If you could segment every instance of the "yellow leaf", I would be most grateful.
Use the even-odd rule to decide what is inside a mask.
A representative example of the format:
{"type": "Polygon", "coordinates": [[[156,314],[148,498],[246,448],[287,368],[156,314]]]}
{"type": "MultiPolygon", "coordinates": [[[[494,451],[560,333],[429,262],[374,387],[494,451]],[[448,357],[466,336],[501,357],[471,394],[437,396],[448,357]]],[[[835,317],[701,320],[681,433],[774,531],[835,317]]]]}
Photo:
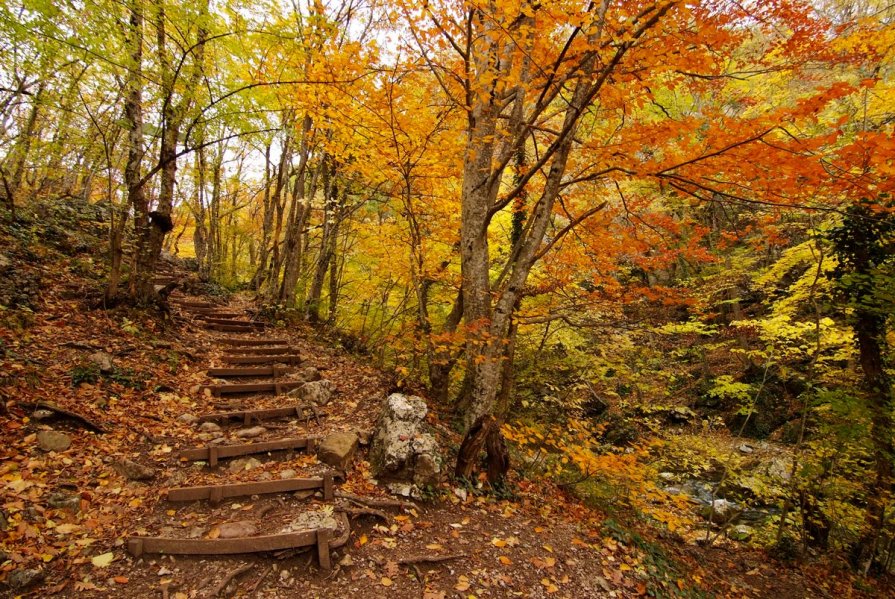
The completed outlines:
{"type": "Polygon", "coordinates": [[[545,550],[551,553],[553,552],[553,549],[551,545],[546,544],[542,546],[545,550]]]}
{"type": "Polygon", "coordinates": [[[454,586],[455,590],[462,592],[468,590],[470,587],[469,579],[465,575],[461,575],[458,580],[458,583],[454,586]]]}
{"type": "Polygon", "coordinates": [[[392,586],[393,582],[390,578],[386,577],[382,577],[380,581],[380,583],[384,586],[388,587],[392,586]]]}
{"type": "Polygon", "coordinates": [[[427,549],[432,550],[440,550],[444,548],[441,544],[433,543],[425,546],[427,549]]]}
{"type": "Polygon", "coordinates": [[[506,541],[496,537],[491,539],[491,543],[496,547],[501,548],[506,547],[507,543],[506,541]]]}
{"type": "Polygon", "coordinates": [[[360,537],[358,542],[360,546],[361,546],[365,545],[368,541],[368,537],[365,534],[360,537]]]}
{"type": "Polygon", "coordinates": [[[114,560],[114,553],[108,552],[103,554],[96,556],[91,559],[91,563],[96,567],[100,568],[104,568],[110,565],[114,560]]]}

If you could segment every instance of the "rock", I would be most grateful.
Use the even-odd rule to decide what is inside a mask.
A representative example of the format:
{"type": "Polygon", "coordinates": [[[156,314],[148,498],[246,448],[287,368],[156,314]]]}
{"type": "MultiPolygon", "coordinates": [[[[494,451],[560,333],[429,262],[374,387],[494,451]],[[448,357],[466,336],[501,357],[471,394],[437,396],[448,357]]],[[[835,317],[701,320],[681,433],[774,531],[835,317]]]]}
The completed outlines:
{"type": "Polygon", "coordinates": [[[255,426],[253,427],[239,430],[234,434],[238,438],[254,438],[259,436],[267,432],[266,428],[262,426],[255,426]]]}
{"type": "Polygon", "coordinates": [[[461,487],[456,487],[452,489],[452,493],[464,503],[468,497],[468,493],[466,489],[461,487]]]}
{"type": "Polygon", "coordinates": [[[204,433],[200,433],[197,435],[198,439],[211,443],[211,442],[215,442],[219,443],[224,441],[224,433],[220,431],[214,431],[216,432],[204,433]]]}
{"type": "Polygon", "coordinates": [[[334,390],[334,386],[332,382],[328,380],[321,380],[308,382],[287,394],[291,397],[295,397],[304,402],[311,402],[319,406],[324,406],[328,404],[332,397],[334,390]]]}
{"type": "Polygon", "coordinates": [[[752,527],[741,524],[734,527],[728,532],[728,536],[730,539],[742,542],[748,542],[754,536],[754,530],[752,527]]]}
{"type": "Polygon", "coordinates": [[[222,524],[218,527],[219,531],[219,538],[223,539],[232,538],[236,538],[253,536],[258,534],[258,530],[254,523],[247,521],[239,521],[235,522],[230,522],[222,524]]]}
{"type": "Polygon", "coordinates": [[[716,499],[709,505],[705,506],[700,510],[700,514],[705,518],[717,524],[725,524],[736,520],[739,514],[736,504],[725,499],[716,499]]]}
{"type": "Polygon", "coordinates": [[[358,446],[359,440],[357,436],[354,432],[336,432],[328,435],[324,438],[319,447],[317,455],[319,460],[326,464],[343,471],[347,471],[351,465],[353,458],[358,446]]]}
{"type": "Polygon", "coordinates": [[[742,444],[737,448],[740,453],[747,454],[752,454],[755,450],[755,448],[748,444],[744,443],[745,444],[742,444]]]}
{"type": "Polygon", "coordinates": [[[123,459],[114,463],[113,466],[118,472],[130,480],[138,481],[145,480],[149,480],[155,477],[156,473],[155,469],[135,462],[128,459],[123,459]]]}
{"type": "Polygon", "coordinates": [[[441,469],[441,459],[438,446],[433,435],[425,429],[424,421],[427,411],[426,405],[422,398],[395,393],[387,398],[372,441],[369,460],[374,477],[391,482],[406,482],[421,486],[434,484],[438,482],[441,469]]]}
{"type": "Polygon", "coordinates": [[[45,420],[53,417],[57,414],[50,410],[40,408],[33,411],[30,416],[34,420],[45,420]]]}
{"type": "Polygon", "coordinates": [[[280,478],[285,480],[286,479],[294,478],[296,475],[296,471],[293,469],[287,469],[280,472],[279,475],[280,478]]]}
{"type": "Polygon", "coordinates": [[[15,570],[8,575],[7,583],[11,589],[23,589],[43,580],[45,576],[45,570],[33,568],[25,569],[15,570]]]}
{"type": "Polygon", "coordinates": [[[100,372],[104,374],[112,373],[113,369],[113,359],[111,355],[105,352],[98,351],[88,356],[88,360],[99,368],[100,372]]]}
{"type": "Polygon", "coordinates": [[[80,505],[81,499],[79,495],[74,495],[61,492],[57,492],[51,494],[48,498],[47,502],[50,507],[57,509],[69,509],[76,512],[80,510],[80,505]]]}
{"type": "Polygon", "coordinates": [[[293,493],[293,497],[298,500],[302,500],[307,499],[315,495],[315,490],[300,490],[293,493]]]}
{"type": "Polygon", "coordinates": [[[322,377],[320,371],[314,367],[310,366],[304,368],[299,371],[298,376],[299,380],[307,382],[312,382],[321,380],[322,377]]]}
{"type": "Polygon", "coordinates": [[[195,424],[199,419],[198,417],[192,414],[188,413],[184,413],[177,418],[177,421],[183,423],[190,425],[195,424]]]}
{"type": "Polygon", "coordinates": [[[193,539],[197,539],[201,538],[204,534],[204,528],[197,526],[195,526],[190,528],[187,534],[187,538],[193,539]]]}
{"type": "Polygon", "coordinates": [[[69,436],[61,432],[49,430],[50,431],[41,431],[37,433],[37,438],[38,446],[43,450],[48,452],[52,451],[59,452],[67,450],[71,445],[72,440],[69,436]]]}
{"type": "Polygon", "coordinates": [[[394,482],[392,483],[388,483],[386,486],[390,493],[400,496],[415,499],[421,499],[422,495],[418,487],[412,483],[402,482],[394,482]]]}
{"type": "Polygon", "coordinates": [[[283,528],[280,532],[285,533],[295,532],[305,530],[314,530],[320,528],[329,528],[334,532],[333,536],[338,536],[339,523],[335,518],[331,509],[320,509],[301,512],[294,520],[283,528]]]}
{"type": "Polygon", "coordinates": [[[697,414],[690,408],[686,406],[674,406],[668,413],[669,420],[676,423],[685,423],[697,417],[697,414]]]}
{"type": "Polygon", "coordinates": [[[366,446],[370,445],[373,435],[372,431],[366,430],[356,430],[355,433],[357,434],[360,446],[366,446]]]}
{"type": "Polygon", "coordinates": [[[677,478],[675,474],[670,472],[662,472],[658,474],[658,478],[666,482],[674,482],[677,478]]]}
{"type": "Polygon", "coordinates": [[[200,425],[198,431],[208,433],[221,431],[221,427],[217,424],[213,422],[205,422],[200,425]]]}
{"type": "Polygon", "coordinates": [[[792,464],[791,460],[781,457],[773,457],[766,464],[765,471],[768,476],[779,481],[790,481],[792,474],[792,464]]]}
{"type": "Polygon", "coordinates": [[[251,458],[241,458],[234,460],[230,463],[229,470],[232,473],[237,473],[253,469],[262,466],[261,462],[255,458],[249,457],[251,458]]]}

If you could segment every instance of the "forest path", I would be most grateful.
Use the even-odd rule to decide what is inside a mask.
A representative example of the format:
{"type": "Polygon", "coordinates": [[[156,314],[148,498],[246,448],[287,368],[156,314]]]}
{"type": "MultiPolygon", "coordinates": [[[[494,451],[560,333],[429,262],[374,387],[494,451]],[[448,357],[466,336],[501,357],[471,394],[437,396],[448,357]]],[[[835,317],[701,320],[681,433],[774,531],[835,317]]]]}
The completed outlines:
{"type": "MultiPolygon", "coordinates": [[[[759,555],[714,552],[706,569],[697,563],[708,554],[685,548],[676,556],[688,565],[675,569],[669,560],[654,558],[659,546],[636,540],[575,499],[544,483],[514,477],[510,500],[444,483],[428,500],[399,506],[371,478],[363,446],[345,475],[336,477],[332,496],[326,491],[328,468],[306,449],[307,440],[338,431],[372,431],[391,380],[367,362],[333,346],[315,329],[303,326],[257,330],[257,326],[226,321],[250,321],[251,304],[238,298],[225,305],[207,297],[180,298],[188,302],[213,305],[173,306],[169,324],[131,312],[84,311],[80,298],[52,287],[27,336],[4,336],[7,352],[3,367],[21,372],[8,386],[10,415],[3,428],[2,504],[7,526],[3,533],[4,560],[0,583],[31,578],[30,585],[6,590],[13,596],[108,597],[353,597],[438,598],[455,597],[633,597],[692,588],[708,578],[723,596],[805,596],[788,591],[811,588],[811,583],[792,571],[789,581],[759,555]],[[152,553],[151,538],[175,539],[181,550],[225,540],[249,549],[260,537],[331,526],[330,569],[321,568],[318,538],[306,547],[229,555],[161,555],[152,553]],[[237,396],[221,391],[234,384],[289,384],[311,374],[311,367],[335,384],[335,397],[318,411],[259,420],[244,412],[280,410],[296,402],[269,389],[237,396]],[[245,496],[194,499],[198,487],[249,484],[261,485],[245,496]],[[296,442],[283,450],[226,457],[224,447],[282,443],[285,438],[296,442]],[[70,446],[46,450],[38,436],[52,431],[66,436],[70,446]],[[46,414],[36,403],[51,403],[65,412],[46,414]],[[289,492],[267,493],[264,485],[287,485],[289,492]],[[211,447],[219,447],[217,468],[210,468],[211,447]],[[134,557],[136,537],[145,539],[141,555],[134,557]],[[285,356],[298,356],[299,364],[280,364],[285,356]],[[252,369],[251,376],[233,374],[232,369],[252,369]],[[346,508],[350,531],[336,505],[346,508]]],[[[444,448],[456,447],[459,439],[431,413],[430,418],[444,448]]]]}

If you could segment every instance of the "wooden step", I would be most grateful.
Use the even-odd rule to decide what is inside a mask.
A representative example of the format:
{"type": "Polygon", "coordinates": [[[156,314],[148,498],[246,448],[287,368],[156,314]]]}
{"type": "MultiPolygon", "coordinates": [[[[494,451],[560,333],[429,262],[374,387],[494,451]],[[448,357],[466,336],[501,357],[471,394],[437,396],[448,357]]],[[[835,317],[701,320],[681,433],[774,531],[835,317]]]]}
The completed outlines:
{"type": "Polygon", "coordinates": [[[202,448],[189,449],[181,451],[180,458],[190,461],[207,461],[210,467],[216,467],[220,459],[276,451],[295,449],[306,449],[309,454],[315,452],[318,442],[318,437],[295,437],[257,443],[228,445],[212,445],[202,448]]]}
{"type": "Polygon", "coordinates": [[[221,344],[235,346],[251,346],[274,345],[288,345],[288,340],[280,338],[261,338],[249,339],[227,338],[221,338],[216,340],[221,344]]]}
{"type": "Polygon", "coordinates": [[[294,369],[275,366],[252,368],[213,368],[207,370],[207,376],[217,378],[242,377],[275,377],[282,376],[291,373],[294,369]]]}
{"type": "Polygon", "coordinates": [[[287,364],[300,364],[302,359],[298,354],[283,354],[281,355],[263,355],[241,356],[222,356],[220,360],[226,364],[274,364],[278,363],[287,364]]]}
{"type": "Polygon", "coordinates": [[[296,351],[295,349],[289,346],[267,346],[263,347],[231,347],[226,349],[227,355],[236,355],[240,354],[245,355],[273,355],[288,354],[296,351]]]}
{"type": "Polygon", "coordinates": [[[265,326],[263,322],[241,320],[228,318],[207,317],[204,318],[205,322],[210,324],[227,325],[239,326],[255,328],[262,328],[265,326]]]}
{"type": "Polygon", "coordinates": [[[223,332],[236,332],[247,333],[256,330],[254,327],[248,327],[244,326],[210,323],[206,322],[203,323],[206,329],[223,332]]]}
{"type": "Polygon", "coordinates": [[[319,424],[320,414],[315,407],[308,405],[297,404],[293,405],[276,408],[249,410],[241,410],[226,412],[209,413],[200,417],[199,421],[226,422],[232,420],[241,420],[246,426],[254,422],[260,422],[264,420],[276,419],[294,416],[301,418],[307,417],[308,421],[312,416],[316,418],[319,424]]]}
{"type": "Polygon", "coordinates": [[[216,308],[215,304],[207,302],[201,301],[187,300],[179,298],[174,298],[170,298],[170,302],[178,305],[179,306],[191,308],[216,308]]]}
{"type": "Polygon", "coordinates": [[[350,526],[347,516],[344,512],[339,512],[339,518],[343,531],[341,537],[333,538],[334,530],[326,528],[262,536],[225,539],[191,539],[135,536],[128,539],[128,552],[136,558],[144,554],[215,555],[226,555],[275,551],[316,545],[319,563],[322,570],[331,570],[330,550],[346,545],[350,537],[350,526]]]}
{"type": "Polygon", "coordinates": [[[209,389],[213,396],[217,396],[248,393],[256,393],[273,392],[277,395],[281,395],[289,391],[305,384],[305,381],[286,381],[282,382],[244,383],[203,385],[201,390],[209,389]]]}
{"type": "Polygon", "coordinates": [[[196,314],[197,318],[208,321],[210,318],[229,319],[235,319],[241,316],[245,316],[245,314],[240,312],[226,312],[209,309],[202,309],[205,310],[209,310],[209,312],[199,312],[196,310],[188,310],[192,313],[196,314]]]}
{"type": "Polygon", "coordinates": [[[223,499],[256,495],[322,489],[325,501],[331,501],[333,497],[333,474],[327,473],[321,478],[299,478],[218,485],[187,487],[168,489],[167,500],[173,502],[207,500],[217,504],[223,499]]]}

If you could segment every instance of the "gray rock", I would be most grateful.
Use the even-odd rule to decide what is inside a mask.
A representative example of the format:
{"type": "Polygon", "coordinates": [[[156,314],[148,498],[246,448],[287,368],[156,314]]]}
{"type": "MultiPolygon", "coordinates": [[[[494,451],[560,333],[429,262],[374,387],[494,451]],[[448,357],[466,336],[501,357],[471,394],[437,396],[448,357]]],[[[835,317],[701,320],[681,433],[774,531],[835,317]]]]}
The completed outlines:
{"type": "Polygon", "coordinates": [[[185,413],[177,418],[177,421],[183,423],[190,425],[195,424],[199,419],[198,417],[189,413],[185,413]]]}
{"type": "Polygon", "coordinates": [[[332,398],[334,390],[334,385],[330,380],[309,381],[300,387],[289,392],[288,395],[299,399],[304,402],[309,402],[321,406],[327,405],[332,398]]]}
{"type": "Polygon", "coordinates": [[[23,569],[15,570],[8,575],[7,583],[11,589],[23,589],[39,582],[45,578],[45,571],[41,569],[32,568],[28,569],[23,569]]]}
{"type": "Polygon", "coordinates": [[[743,524],[741,524],[734,527],[728,532],[728,536],[730,539],[742,542],[747,542],[752,539],[754,532],[754,528],[743,524]]]}
{"type": "Polygon", "coordinates": [[[254,438],[262,435],[267,432],[266,428],[262,426],[255,426],[248,428],[239,430],[234,434],[238,438],[254,438]]]}
{"type": "Polygon", "coordinates": [[[441,470],[442,462],[435,437],[425,429],[424,420],[427,410],[426,404],[421,398],[394,393],[386,399],[382,414],[379,419],[370,449],[370,461],[373,476],[385,481],[410,483],[421,486],[437,483],[441,470]]]}
{"type": "Polygon", "coordinates": [[[697,417],[697,414],[690,408],[686,406],[675,406],[668,413],[669,420],[673,422],[682,423],[687,422],[697,417]]]}
{"type": "Polygon", "coordinates": [[[61,432],[49,430],[50,431],[41,431],[37,433],[37,438],[38,446],[43,450],[48,452],[52,451],[59,452],[67,450],[71,445],[72,441],[69,436],[61,432]]]}
{"type": "Polygon", "coordinates": [[[747,454],[751,454],[755,451],[754,447],[748,444],[745,443],[738,446],[738,450],[740,453],[747,454]]]}
{"type": "Polygon", "coordinates": [[[329,434],[325,437],[319,446],[317,456],[320,461],[337,469],[345,471],[349,469],[358,446],[359,442],[358,436],[353,432],[337,432],[329,434]]]}
{"type": "Polygon", "coordinates": [[[113,464],[113,467],[121,474],[130,480],[138,481],[149,480],[155,477],[156,471],[154,468],[142,465],[128,459],[121,459],[113,464]]]}
{"type": "Polygon", "coordinates": [[[47,502],[50,507],[57,509],[68,509],[78,512],[80,509],[80,503],[81,499],[79,495],[74,495],[61,492],[57,492],[51,494],[48,498],[47,502]]]}
{"type": "Polygon", "coordinates": [[[705,518],[717,524],[724,524],[735,521],[740,512],[736,504],[725,499],[715,499],[712,503],[704,507],[700,510],[700,514],[705,518]]]}
{"type": "Polygon", "coordinates": [[[113,372],[113,359],[111,355],[105,352],[99,351],[88,356],[88,360],[97,366],[98,366],[101,373],[106,374],[113,372]]]}
{"type": "Polygon", "coordinates": [[[229,471],[233,473],[237,473],[253,469],[262,466],[261,462],[255,458],[249,457],[251,458],[240,458],[232,461],[229,466],[229,471]]]}
{"type": "Polygon", "coordinates": [[[792,474],[792,460],[782,457],[773,457],[766,463],[765,472],[771,478],[780,481],[790,481],[792,474]]]}
{"type": "Polygon", "coordinates": [[[258,530],[254,523],[247,521],[238,521],[236,522],[230,522],[222,524],[218,527],[220,532],[219,537],[223,539],[232,538],[249,537],[258,534],[258,530]]]}
{"type": "Polygon", "coordinates": [[[224,439],[224,433],[220,431],[214,431],[216,432],[203,433],[198,433],[197,438],[203,441],[210,442],[222,442],[224,439]]]}
{"type": "Polygon", "coordinates": [[[673,482],[676,480],[676,476],[674,473],[668,472],[662,472],[658,475],[659,479],[660,479],[666,482],[673,482]]]}
{"type": "Polygon", "coordinates": [[[285,480],[286,479],[294,478],[296,475],[296,471],[293,469],[287,469],[280,472],[279,475],[280,478],[285,480]]]}
{"type": "Polygon", "coordinates": [[[221,431],[221,427],[217,424],[213,422],[203,422],[199,427],[198,431],[208,433],[221,431]]]}
{"type": "Polygon", "coordinates": [[[40,408],[33,411],[30,416],[34,420],[45,420],[53,417],[57,414],[50,410],[40,408]]]}
{"type": "Polygon", "coordinates": [[[300,370],[298,374],[298,378],[303,381],[308,382],[319,381],[322,377],[320,371],[315,367],[310,366],[304,368],[300,370]]]}

